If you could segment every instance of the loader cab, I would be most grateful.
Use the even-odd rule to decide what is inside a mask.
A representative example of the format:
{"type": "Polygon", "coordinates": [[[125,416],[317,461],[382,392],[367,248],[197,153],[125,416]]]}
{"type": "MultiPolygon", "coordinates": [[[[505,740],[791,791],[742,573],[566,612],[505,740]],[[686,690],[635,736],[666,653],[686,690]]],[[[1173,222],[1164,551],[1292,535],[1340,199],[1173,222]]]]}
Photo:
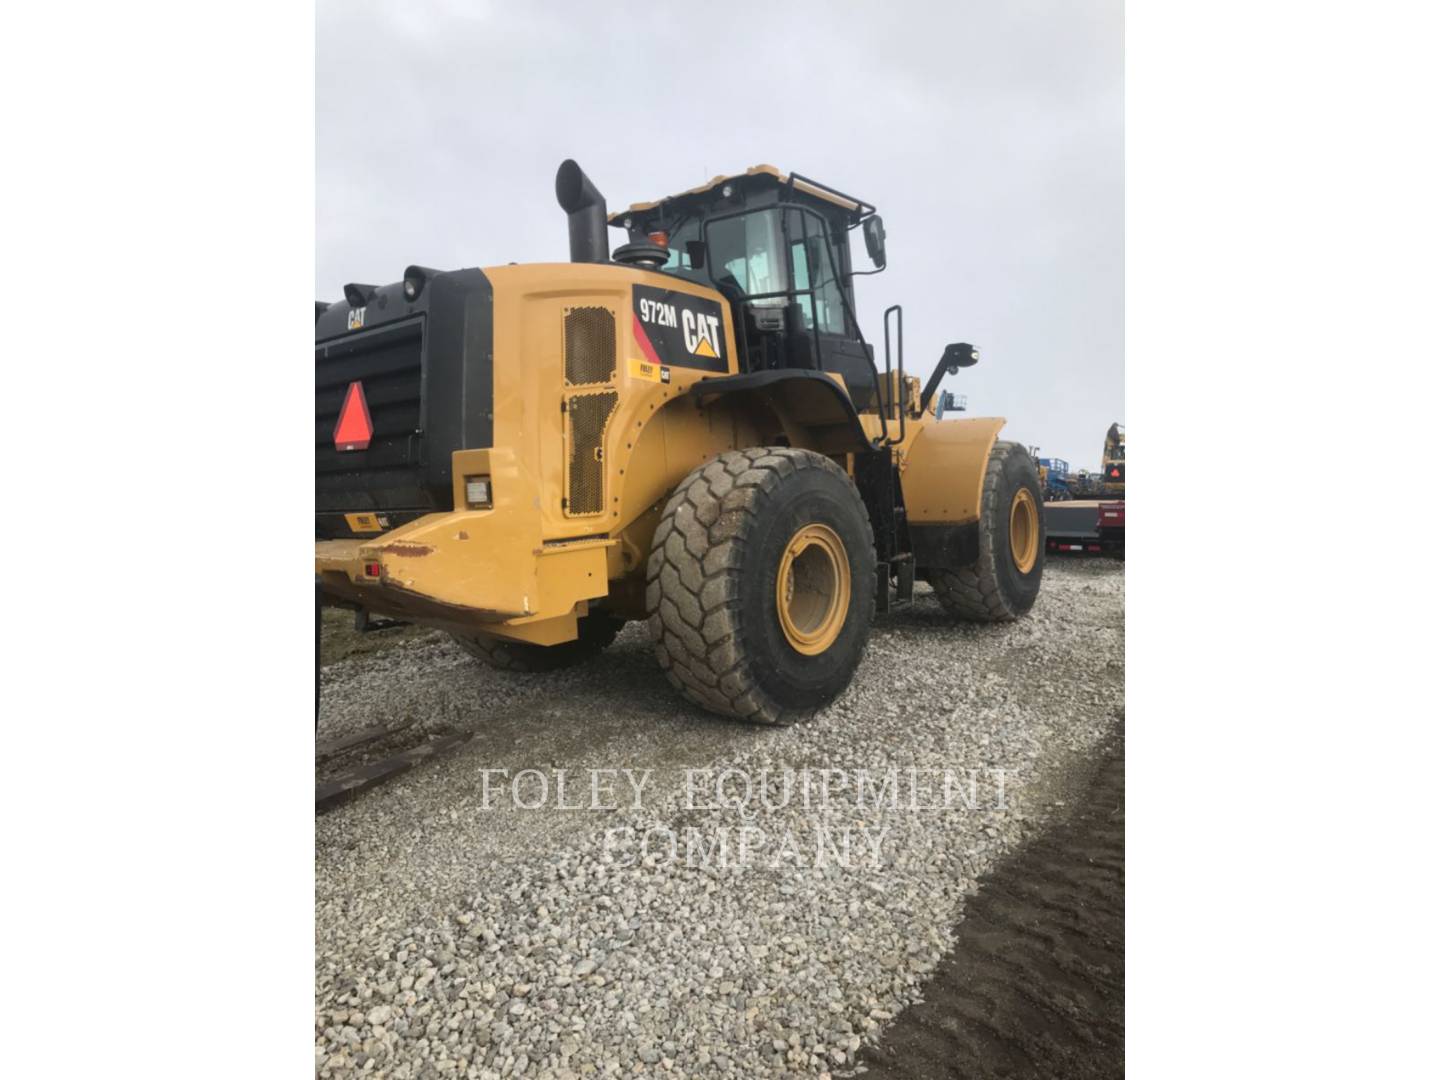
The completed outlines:
{"type": "Polygon", "coordinates": [[[865,345],[855,321],[850,233],[875,215],[875,207],[795,174],[785,176],[771,166],[758,166],[739,176],[722,177],[699,189],[612,215],[609,223],[626,229],[633,239],[646,238],[666,249],[669,255],[659,270],[714,288],[731,303],[742,372],[795,368],[840,373],[859,409],[873,407],[875,380],[872,349],[865,345]]]}

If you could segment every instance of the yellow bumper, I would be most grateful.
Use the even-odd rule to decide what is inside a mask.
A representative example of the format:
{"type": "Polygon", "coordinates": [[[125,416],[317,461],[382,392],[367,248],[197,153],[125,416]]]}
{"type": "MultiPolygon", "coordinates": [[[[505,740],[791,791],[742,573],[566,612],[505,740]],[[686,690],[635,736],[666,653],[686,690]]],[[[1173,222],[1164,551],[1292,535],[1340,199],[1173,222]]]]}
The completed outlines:
{"type": "Polygon", "coordinates": [[[608,593],[606,550],[617,542],[604,538],[552,543],[543,542],[536,488],[509,453],[500,450],[465,451],[455,471],[455,505],[464,506],[463,473],[491,475],[494,507],[431,514],[374,538],[316,541],[315,571],[327,596],[336,601],[456,632],[484,630],[548,645],[575,638],[575,620],[591,601],[608,593]]]}

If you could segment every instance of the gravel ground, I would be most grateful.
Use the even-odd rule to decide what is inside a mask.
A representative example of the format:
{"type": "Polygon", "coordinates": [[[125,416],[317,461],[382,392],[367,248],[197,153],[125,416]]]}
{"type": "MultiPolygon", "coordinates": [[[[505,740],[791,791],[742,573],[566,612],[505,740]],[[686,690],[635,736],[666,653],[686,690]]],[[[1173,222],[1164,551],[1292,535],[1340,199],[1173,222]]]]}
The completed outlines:
{"type": "Polygon", "coordinates": [[[335,608],[324,608],[322,615],[323,623],[321,660],[323,665],[331,665],[341,660],[388,650],[403,642],[440,637],[431,630],[414,626],[392,627],[379,631],[364,633],[354,631],[355,614],[351,611],[335,608]]]}
{"type": "MultiPolygon", "coordinates": [[[[807,726],[759,730],[708,717],[676,699],[655,664],[641,625],[629,626],[602,658],[562,674],[538,677],[493,672],[435,635],[326,668],[320,738],[413,717],[411,731],[474,730],[467,746],[316,819],[317,1069],[320,1076],[575,1076],[662,1073],[714,1076],[844,1075],[899,1011],[920,997],[923,982],[950,948],[966,898],[994,862],[1036,831],[1065,799],[1072,774],[1123,720],[1123,566],[1106,561],[1051,560],[1040,599],[1029,618],[1004,626],[951,626],[931,596],[878,620],[865,658],[847,694],[807,726]],[[481,769],[567,771],[574,781],[589,768],[651,770],[637,810],[621,777],[614,811],[564,809],[517,809],[500,783],[491,809],[482,804],[481,769]],[[892,767],[976,776],[976,788],[944,810],[859,806],[844,779],[892,767]],[[689,805],[685,770],[743,769],[769,795],[769,808],[713,810],[689,805]],[[828,811],[783,790],[783,770],[845,770],[828,811]],[[746,825],[760,852],[744,865],[685,865],[685,830],[734,854],[746,825]],[[647,858],[606,844],[607,829],[642,833],[654,825],[682,836],[679,860],[658,844],[647,858]],[[845,828],[855,837],[849,866],[836,856],[845,828]]],[[[938,801],[938,785],[922,783],[921,804],[938,801]]]]}

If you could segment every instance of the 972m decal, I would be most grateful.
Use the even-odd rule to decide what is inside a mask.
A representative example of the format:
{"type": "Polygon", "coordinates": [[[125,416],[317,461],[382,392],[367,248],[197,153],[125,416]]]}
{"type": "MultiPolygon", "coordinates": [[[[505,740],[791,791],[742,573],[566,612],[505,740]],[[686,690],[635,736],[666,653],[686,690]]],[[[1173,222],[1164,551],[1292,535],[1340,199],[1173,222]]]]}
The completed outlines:
{"type": "Polygon", "coordinates": [[[723,315],[721,304],[679,291],[636,285],[633,290],[633,327],[636,341],[646,360],[653,364],[721,372],[728,371],[725,352],[723,315]]]}

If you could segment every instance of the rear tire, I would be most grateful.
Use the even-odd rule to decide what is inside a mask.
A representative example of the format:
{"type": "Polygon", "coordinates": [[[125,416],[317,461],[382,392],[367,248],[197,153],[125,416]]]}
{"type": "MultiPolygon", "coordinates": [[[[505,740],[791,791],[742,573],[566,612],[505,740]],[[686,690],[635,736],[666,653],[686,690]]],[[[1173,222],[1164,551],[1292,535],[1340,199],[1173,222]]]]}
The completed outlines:
{"type": "Polygon", "coordinates": [[[931,568],[927,575],[944,610],[960,620],[983,622],[1012,621],[1029,611],[1038,595],[1044,566],[1046,542],[1042,495],[1034,461],[1022,445],[997,440],[988,459],[982,497],[979,531],[979,557],[974,566],[959,570],[931,568]]]}
{"type": "Polygon", "coordinates": [[[871,525],[858,492],[847,474],[828,458],[806,450],[776,447],[727,452],[693,471],[675,490],[657,527],[647,567],[648,626],[658,661],[670,681],[687,699],[716,714],[780,726],[806,719],[836,698],[849,684],[868,640],[875,599],[875,555],[871,525]]]}
{"type": "Polygon", "coordinates": [[[464,650],[498,670],[533,673],[548,672],[570,667],[596,656],[613,642],[624,622],[605,612],[594,612],[579,618],[577,624],[579,636],[573,641],[550,646],[514,641],[484,634],[469,636],[452,635],[453,640],[464,650]]]}

